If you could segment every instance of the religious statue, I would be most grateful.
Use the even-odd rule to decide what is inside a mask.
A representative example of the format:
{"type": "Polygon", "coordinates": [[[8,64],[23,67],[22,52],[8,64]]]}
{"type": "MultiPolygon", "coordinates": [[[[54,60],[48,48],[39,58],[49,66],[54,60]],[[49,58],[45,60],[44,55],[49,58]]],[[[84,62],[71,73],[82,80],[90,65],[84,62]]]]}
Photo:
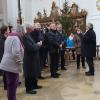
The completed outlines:
{"type": "Polygon", "coordinates": [[[42,16],[41,12],[38,11],[37,15],[40,20],[42,17],[42,16]]]}
{"type": "Polygon", "coordinates": [[[71,14],[77,14],[79,12],[78,9],[78,5],[74,3],[73,2],[71,9],[71,14]]]}
{"type": "Polygon", "coordinates": [[[45,8],[43,12],[45,13],[43,14],[45,18],[46,16],[47,18],[47,14],[45,8]]]}
{"type": "Polygon", "coordinates": [[[57,18],[55,17],[59,16],[58,7],[57,7],[55,2],[52,3],[52,4],[50,17],[57,18]]]}
{"type": "Polygon", "coordinates": [[[83,9],[81,9],[80,14],[82,16],[86,16],[87,15],[87,11],[83,9]]]}

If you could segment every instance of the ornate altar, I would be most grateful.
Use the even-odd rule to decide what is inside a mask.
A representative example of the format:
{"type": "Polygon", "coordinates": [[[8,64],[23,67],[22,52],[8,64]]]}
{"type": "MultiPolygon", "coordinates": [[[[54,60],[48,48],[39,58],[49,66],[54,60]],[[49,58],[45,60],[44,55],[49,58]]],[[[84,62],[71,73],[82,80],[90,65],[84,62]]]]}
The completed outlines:
{"type": "Polygon", "coordinates": [[[80,28],[84,33],[86,26],[86,20],[87,12],[83,9],[81,9],[80,13],[79,11],[78,4],[77,6],[74,2],[74,4],[72,4],[70,16],[71,16],[73,23],[73,29],[78,28],[76,27],[80,28]]]}
{"type": "Polygon", "coordinates": [[[84,10],[82,8],[80,12],[79,9],[79,8],[77,4],[73,3],[71,7],[70,5],[69,7],[68,2],[65,2],[63,6],[63,9],[61,9],[57,6],[55,2],[52,3],[51,12],[49,16],[47,16],[47,13],[45,9],[44,8],[44,12],[43,14],[40,12],[37,13],[37,18],[35,18],[34,22],[38,22],[41,23],[42,26],[45,26],[51,23],[52,22],[56,22],[61,21],[63,26],[65,25],[64,29],[67,30],[66,32],[70,30],[70,31],[74,32],[77,27],[80,28],[81,28],[82,31],[85,31],[86,24],[86,20],[87,12],[84,10]]]}

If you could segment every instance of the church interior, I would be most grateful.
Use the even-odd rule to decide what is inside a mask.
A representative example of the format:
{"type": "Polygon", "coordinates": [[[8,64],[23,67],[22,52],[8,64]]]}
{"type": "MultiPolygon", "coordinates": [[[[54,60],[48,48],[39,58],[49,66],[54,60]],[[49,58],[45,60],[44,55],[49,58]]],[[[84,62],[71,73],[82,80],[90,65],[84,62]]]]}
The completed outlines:
{"type": "MultiPolygon", "coordinates": [[[[48,32],[48,34],[49,34],[48,30],[53,29],[55,26],[52,26],[52,24],[56,24],[56,27],[60,24],[62,26],[65,38],[66,43],[67,43],[67,39],[66,38],[70,37],[73,32],[75,38],[73,38],[74,42],[77,43],[76,38],[76,32],[79,28],[84,34],[81,42],[81,46],[83,46],[82,43],[87,43],[86,44],[83,49],[87,51],[90,45],[91,48],[87,55],[83,57],[87,58],[86,59],[85,61],[85,65],[80,65],[80,69],[77,62],[78,58],[77,48],[83,48],[81,47],[77,47],[75,43],[73,47],[67,47],[68,45],[64,48],[64,54],[63,56],[65,61],[64,64],[64,70],[60,69],[62,61],[61,63],[62,58],[57,56],[51,55],[53,51],[47,51],[51,53],[46,54],[47,56],[46,61],[45,59],[46,66],[40,69],[42,74],[43,78],[38,79],[38,84],[43,87],[41,88],[43,89],[36,89],[37,93],[32,94],[26,91],[26,78],[25,73],[23,68],[24,64],[22,66],[21,64],[22,70],[22,72],[19,72],[19,77],[20,83],[17,88],[16,97],[16,99],[7,99],[8,95],[9,95],[8,91],[4,90],[3,74],[2,76],[0,73],[0,100],[99,100],[100,98],[100,66],[100,27],[99,29],[100,23],[100,0],[47,0],[0,0],[0,27],[1,29],[2,25],[6,25],[13,26],[13,31],[17,30],[17,28],[19,24],[22,26],[26,33],[28,32],[25,28],[27,29],[31,27],[29,26],[25,26],[30,24],[31,26],[34,24],[34,31],[37,26],[37,24],[35,25],[34,23],[38,23],[41,27],[41,29],[44,33],[48,32]],[[89,65],[88,54],[93,51],[91,50],[94,44],[89,41],[91,37],[90,35],[88,42],[85,42],[85,36],[88,31],[87,30],[87,24],[91,22],[93,26],[90,25],[89,27],[92,27],[94,31],[96,37],[95,42],[96,42],[95,49],[95,56],[92,56],[92,58],[93,64],[91,64],[90,62],[90,68],[89,65]],[[49,66],[54,66],[50,63],[55,62],[57,62],[58,59],[59,67],[55,70],[61,75],[52,76],[52,71],[51,71],[53,68],[49,66]],[[92,65],[94,66],[93,74],[87,73],[90,69],[92,65]],[[73,50],[74,52],[74,57],[73,54],[73,50]],[[54,58],[51,57],[56,57],[54,58]]],[[[63,49],[63,45],[59,45],[59,47],[58,52],[59,52],[63,49]]],[[[56,40],[61,42],[62,41],[58,40],[59,37],[51,39],[56,41],[56,40]]],[[[25,50],[23,51],[26,52],[27,48],[22,45],[22,46],[25,50]]],[[[43,45],[40,43],[41,39],[38,44],[38,42],[37,41],[38,46],[43,45]]],[[[51,49],[55,49],[56,47],[58,47],[53,45],[51,49]]],[[[0,72],[1,70],[1,65],[3,60],[1,60],[0,67],[0,72]]],[[[37,63],[41,63],[41,58],[39,58],[40,62],[37,63]]],[[[37,62],[37,58],[33,61],[37,62]]],[[[50,49],[51,45],[47,47],[50,49]]],[[[90,59],[92,54],[90,55],[90,59]]],[[[35,40],[34,38],[32,41],[35,40]]],[[[94,36],[93,39],[95,38],[94,36]]],[[[48,40],[50,43],[49,39],[48,40]]],[[[6,48],[6,43],[5,46],[6,48]]],[[[1,45],[0,48],[1,50],[1,45]]],[[[81,62],[82,58],[80,61],[81,62]]]]}

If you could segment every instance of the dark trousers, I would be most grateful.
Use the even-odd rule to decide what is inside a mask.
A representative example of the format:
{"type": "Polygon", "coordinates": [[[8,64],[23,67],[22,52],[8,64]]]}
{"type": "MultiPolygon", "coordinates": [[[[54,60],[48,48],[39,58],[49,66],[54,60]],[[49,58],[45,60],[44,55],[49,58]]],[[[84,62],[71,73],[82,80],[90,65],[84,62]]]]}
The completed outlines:
{"type": "Polygon", "coordinates": [[[34,89],[37,85],[37,78],[33,77],[25,77],[25,83],[26,91],[30,91],[34,89]]]}
{"type": "Polygon", "coordinates": [[[7,94],[8,100],[16,100],[16,92],[18,84],[19,76],[19,74],[9,72],[5,72],[6,79],[7,89],[7,94]]]}
{"type": "Polygon", "coordinates": [[[46,67],[46,65],[48,62],[48,49],[45,49],[43,59],[43,67],[46,67]]]}
{"type": "Polygon", "coordinates": [[[94,74],[94,68],[93,57],[86,57],[86,60],[89,67],[89,72],[93,74],[94,74]]]}
{"type": "Polygon", "coordinates": [[[72,55],[74,61],[75,59],[75,50],[72,50],[72,55]]]}
{"type": "Polygon", "coordinates": [[[50,53],[50,68],[51,76],[55,76],[57,71],[57,68],[59,64],[59,54],[57,53],[50,53]]]}
{"type": "Polygon", "coordinates": [[[77,54],[77,68],[81,67],[80,66],[80,59],[82,63],[82,67],[85,67],[85,57],[83,57],[79,54],[77,54]]]}
{"type": "Polygon", "coordinates": [[[43,69],[45,66],[48,55],[48,49],[46,49],[44,48],[40,53],[40,63],[43,69]]]}
{"type": "Polygon", "coordinates": [[[39,52],[40,62],[40,75],[38,76],[43,76],[41,75],[42,73],[41,74],[42,71],[42,70],[45,66],[47,57],[48,51],[46,51],[46,50],[42,48],[42,50],[41,48],[39,52]]]}
{"type": "Polygon", "coordinates": [[[61,68],[64,68],[65,64],[65,50],[60,50],[60,54],[61,62],[61,68]]]}
{"type": "Polygon", "coordinates": [[[4,90],[8,89],[7,88],[6,79],[6,75],[4,71],[3,74],[3,78],[4,86],[4,90]]]}
{"type": "Polygon", "coordinates": [[[1,69],[0,71],[0,76],[4,75],[3,74],[3,71],[1,69]]]}
{"type": "Polygon", "coordinates": [[[39,77],[43,76],[42,75],[43,62],[43,52],[39,51],[39,57],[40,69],[39,77]]]}

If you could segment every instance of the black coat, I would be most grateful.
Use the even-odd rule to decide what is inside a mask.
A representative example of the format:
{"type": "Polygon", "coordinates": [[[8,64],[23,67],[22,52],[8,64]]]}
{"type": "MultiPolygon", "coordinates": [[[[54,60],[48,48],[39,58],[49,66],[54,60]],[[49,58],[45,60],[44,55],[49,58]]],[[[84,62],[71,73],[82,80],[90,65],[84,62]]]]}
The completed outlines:
{"type": "Polygon", "coordinates": [[[32,40],[33,38],[35,43],[39,42],[43,40],[43,36],[41,31],[35,29],[31,34],[32,40]]]}
{"type": "MultiPolygon", "coordinates": [[[[4,35],[0,34],[0,62],[1,62],[4,52],[4,45],[6,38],[4,35]]],[[[2,75],[3,74],[1,70],[0,71],[0,75],[2,75]]]]}
{"type": "Polygon", "coordinates": [[[40,72],[40,67],[39,63],[40,65],[39,60],[39,48],[35,42],[34,42],[29,33],[25,34],[25,36],[23,38],[23,42],[25,50],[24,48],[24,54],[23,65],[24,75],[27,77],[38,77],[40,72]]]}
{"type": "Polygon", "coordinates": [[[4,52],[4,45],[6,38],[2,35],[0,33],[0,62],[1,62],[4,52]]]}
{"type": "Polygon", "coordinates": [[[51,30],[46,34],[47,36],[46,35],[47,39],[48,43],[47,41],[48,44],[48,48],[50,53],[57,53],[58,52],[60,43],[59,38],[55,31],[51,30]]]}
{"type": "MultiPolygon", "coordinates": [[[[43,32],[41,30],[37,30],[35,29],[31,34],[31,36],[35,43],[42,41],[43,44],[44,39],[43,32]]],[[[43,45],[39,48],[39,52],[43,52],[43,45]]]]}
{"type": "Polygon", "coordinates": [[[82,53],[81,51],[82,55],[82,56],[87,57],[95,57],[96,55],[96,35],[94,31],[92,30],[94,29],[89,29],[91,30],[88,30],[85,34],[82,39],[82,49],[81,47],[82,53]]]}
{"type": "Polygon", "coordinates": [[[59,43],[62,44],[62,49],[65,49],[66,45],[66,42],[65,37],[63,32],[61,33],[57,32],[59,40],[59,43]]]}

